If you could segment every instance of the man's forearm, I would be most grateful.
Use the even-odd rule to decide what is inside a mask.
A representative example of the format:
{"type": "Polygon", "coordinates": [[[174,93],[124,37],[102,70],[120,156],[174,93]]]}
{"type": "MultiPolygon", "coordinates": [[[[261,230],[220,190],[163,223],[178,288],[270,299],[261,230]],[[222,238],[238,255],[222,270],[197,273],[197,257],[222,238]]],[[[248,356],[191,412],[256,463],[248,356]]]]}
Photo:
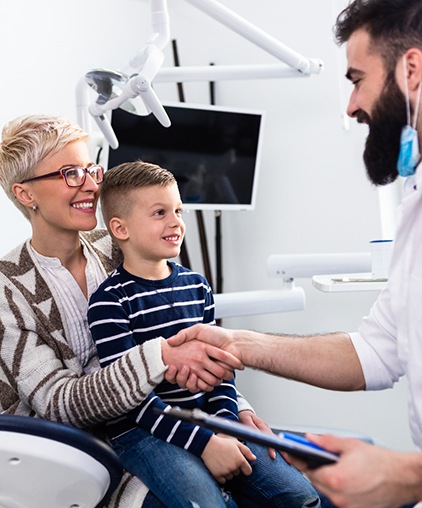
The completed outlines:
{"type": "Polygon", "coordinates": [[[298,336],[265,334],[246,330],[236,330],[232,332],[235,344],[244,365],[287,378],[303,382],[324,388],[348,391],[365,389],[365,382],[361,366],[357,355],[349,336],[343,332],[317,336],[298,336]]]}
{"type": "MultiPolygon", "coordinates": [[[[180,331],[179,333],[168,341],[172,346],[177,347],[182,345],[186,342],[195,341],[203,342],[230,353],[239,359],[243,365],[265,371],[276,375],[314,385],[323,388],[348,391],[365,389],[365,381],[360,362],[349,335],[342,333],[337,333],[304,337],[298,336],[265,334],[246,330],[232,330],[218,327],[199,324],[180,331]]],[[[178,377],[177,382],[183,385],[183,378],[178,377]]]]}

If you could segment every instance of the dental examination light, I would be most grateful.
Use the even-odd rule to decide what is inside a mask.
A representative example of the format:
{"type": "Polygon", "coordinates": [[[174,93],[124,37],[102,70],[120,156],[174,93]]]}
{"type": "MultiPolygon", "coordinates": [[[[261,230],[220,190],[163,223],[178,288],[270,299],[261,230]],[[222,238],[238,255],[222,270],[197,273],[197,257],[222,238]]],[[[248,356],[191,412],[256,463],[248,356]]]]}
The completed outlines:
{"type": "Polygon", "coordinates": [[[117,108],[121,108],[127,111],[138,114],[147,114],[152,113],[164,127],[169,127],[171,123],[165,110],[152,87],[152,81],[160,68],[164,60],[163,50],[167,45],[170,39],[169,21],[166,0],[151,0],[153,34],[142,51],[134,56],[121,72],[107,69],[95,69],[86,73],[85,78],[87,83],[98,95],[97,100],[89,106],[89,112],[93,117],[111,148],[116,149],[119,145],[106,113],[117,108]]]}
{"type": "Polygon", "coordinates": [[[111,126],[108,113],[118,108],[140,115],[146,115],[152,113],[163,126],[170,127],[171,121],[152,87],[153,82],[170,82],[262,79],[290,77],[306,77],[320,72],[323,66],[320,60],[306,58],[238,15],[215,0],[186,0],[207,15],[215,19],[275,57],[283,63],[270,65],[220,65],[192,67],[180,66],[161,68],[164,58],[163,51],[170,40],[169,17],[166,0],[150,0],[153,34],[139,53],[120,71],[105,69],[96,69],[88,71],[77,87],[77,103],[78,121],[83,129],[88,127],[89,119],[85,109],[92,116],[112,149],[118,148],[118,141],[111,126]],[[95,102],[89,105],[86,91],[87,85],[98,94],[95,102]]]}

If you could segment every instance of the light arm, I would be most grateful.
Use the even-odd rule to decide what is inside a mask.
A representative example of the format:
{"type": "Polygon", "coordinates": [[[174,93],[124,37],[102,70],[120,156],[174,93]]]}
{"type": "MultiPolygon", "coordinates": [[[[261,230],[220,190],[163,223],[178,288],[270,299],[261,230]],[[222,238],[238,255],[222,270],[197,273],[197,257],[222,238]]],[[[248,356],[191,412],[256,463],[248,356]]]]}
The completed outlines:
{"type": "MultiPolygon", "coordinates": [[[[162,65],[164,58],[163,51],[170,39],[169,19],[167,9],[167,0],[151,0],[153,35],[142,50],[124,67],[124,72],[120,75],[125,77],[126,82],[123,87],[121,93],[116,96],[112,97],[112,82],[109,78],[110,88],[110,94],[108,100],[104,100],[104,96],[100,94],[96,102],[89,105],[89,112],[93,117],[112,149],[118,148],[118,142],[106,113],[120,107],[127,101],[140,96],[148,112],[152,112],[164,127],[169,127],[171,123],[163,107],[151,85],[153,79],[162,65]]],[[[107,76],[107,71],[103,71],[103,76],[107,76]]]]}
{"type": "Polygon", "coordinates": [[[306,58],[301,55],[265,32],[261,29],[221,4],[216,0],[186,0],[190,3],[243,37],[298,71],[306,74],[319,72],[323,64],[318,60],[313,60],[306,58]]]}
{"type": "MultiPolygon", "coordinates": [[[[320,60],[307,58],[287,46],[215,0],[187,0],[191,4],[272,55],[283,63],[272,65],[235,65],[200,67],[173,67],[160,69],[164,59],[163,50],[170,40],[169,19],[167,9],[167,0],[151,0],[151,4],[153,35],[147,42],[143,49],[124,66],[121,73],[124,78],[120,83],[113,82],[113,77],[110,78],[110,84],[119,86],[122,94],[111,94],[111,85],[109,98],[100,97],[89,108],[89,112],[94,118],[112,148],[118,148],[118,142],[113,132],[106,113],[114,109],[121,107],[134,113],[145,114],[145,105],[148,113],[152,112],[164,127],[170,126],[170,120],[152,88],[152,81],[161,82],[181,82],[194,80],[211,81],[234,79],[261,79],[288,77],[301,77],[319,73],[324,65],[320,60]],[[138,96],[140,101],[142,108],[135,106],[138,96]]],[[[115,71],[99,70],[106,77],[115,71]]],[[[95,90],[97,85],[88,82],[95,90]]]]}

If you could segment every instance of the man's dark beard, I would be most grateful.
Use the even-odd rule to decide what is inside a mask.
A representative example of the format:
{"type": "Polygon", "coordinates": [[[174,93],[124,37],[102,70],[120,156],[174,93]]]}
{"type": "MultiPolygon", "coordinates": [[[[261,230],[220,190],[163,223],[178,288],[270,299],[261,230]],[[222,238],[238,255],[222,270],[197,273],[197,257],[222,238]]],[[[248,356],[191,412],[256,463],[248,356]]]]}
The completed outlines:
{"type": "Polygon", "coordinates": [[[397,163],[400,146],[400,137],[403,126],[407,123],[405,98],[395,81],[394,76],[386,79],[386,85],[375,105],[371,118],[364,112],[360,111],[357,115],[358,121],[363,119],[369,124],[369,133],[367,138],[363,157],[369,179],[375,185],[385,185],[394,181],[398,177],[397,163]]]}

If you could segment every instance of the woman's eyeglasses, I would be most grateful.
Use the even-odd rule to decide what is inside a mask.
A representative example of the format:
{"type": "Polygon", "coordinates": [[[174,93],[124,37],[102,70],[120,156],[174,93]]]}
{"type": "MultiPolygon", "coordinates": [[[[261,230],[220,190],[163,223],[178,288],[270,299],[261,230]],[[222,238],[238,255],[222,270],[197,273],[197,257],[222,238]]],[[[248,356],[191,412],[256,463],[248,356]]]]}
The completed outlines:
{"type": "Polygon", "coordinates": [[[104,168],[100,165],[93,165],[87,168],[75,165],[64,167],[57,171],[34,177],[25,180],[19,183],[24,183],[39,180],[56,176],[62,176],[69,187],[80,187],[85,184],[87,172],[97,185],[103,181],[104,173],[104,168]]]}

